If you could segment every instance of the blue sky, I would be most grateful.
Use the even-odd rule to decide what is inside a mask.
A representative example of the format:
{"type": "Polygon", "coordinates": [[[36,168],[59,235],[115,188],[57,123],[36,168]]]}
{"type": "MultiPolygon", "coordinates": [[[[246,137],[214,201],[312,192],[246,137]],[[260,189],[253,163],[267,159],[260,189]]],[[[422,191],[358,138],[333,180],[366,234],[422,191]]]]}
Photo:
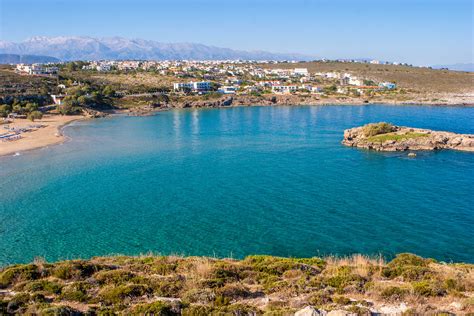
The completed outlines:
{"type": "Polygon", "coordinates": [[[194,42],[237,49],[303,53],[329,58],[374,58],[384,60],[407,62],[419,65],[466,63],[473,62],[473,0],[358,0],[274,0],[229,0],[225,1],[209,0],[154,0],[0,0],[0,39],[10,41],[20,41],[33,36],[83,35],[97,37],[117,36],[148,39],[166,42],[194,42]]]}

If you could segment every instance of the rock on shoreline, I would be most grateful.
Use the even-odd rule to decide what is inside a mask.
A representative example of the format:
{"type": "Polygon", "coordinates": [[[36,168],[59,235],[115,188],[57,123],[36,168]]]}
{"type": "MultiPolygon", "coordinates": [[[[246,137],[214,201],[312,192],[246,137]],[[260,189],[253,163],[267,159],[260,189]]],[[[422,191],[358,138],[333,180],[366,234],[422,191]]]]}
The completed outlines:
{"type": "Polygon", "coordinates": [[[470,134],[458,134],[450,132],[440,131],[436,131],[425,129],[396,126],[383,122],[381,123],[374,123],[359,127],[348,129],[344,131],[344,138],[341,143],[347,146],[362,148],[379,151],[396,151],[419,150],[427,150],[450,149],[474,152],[474,135],[470,134]]]}

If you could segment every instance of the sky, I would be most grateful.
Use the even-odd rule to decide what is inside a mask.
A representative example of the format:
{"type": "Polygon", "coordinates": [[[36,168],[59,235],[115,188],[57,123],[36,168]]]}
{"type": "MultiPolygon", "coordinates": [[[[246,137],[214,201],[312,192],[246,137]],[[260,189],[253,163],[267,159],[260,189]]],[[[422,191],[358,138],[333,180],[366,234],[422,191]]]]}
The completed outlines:
{"type": "Polygon", "coordinates": [[[321,58],[372,58],[387,61],[406,62],[417,65],[439,65],[474,62],[473,17],[473,0],[273,0],[173,0],[0,0],[0,40],[19,42],[34,36],[75,36],[139,38],[164,42],[191,42],[243,50],[264,50],[273,52],[310,54],[321,58]]]}

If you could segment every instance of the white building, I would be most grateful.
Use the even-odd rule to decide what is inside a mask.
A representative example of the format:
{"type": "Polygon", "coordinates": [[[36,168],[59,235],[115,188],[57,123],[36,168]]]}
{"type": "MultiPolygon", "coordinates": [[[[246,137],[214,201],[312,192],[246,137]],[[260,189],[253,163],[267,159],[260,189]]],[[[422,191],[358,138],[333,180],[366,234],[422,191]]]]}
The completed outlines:
{"type": "Polygon", "coordinates": [[[293,72],[296,75],[304,76],[308,76],[309,72],[308,72],[307,68],[295,68],[293,72]]]}
{"type": "Polygon", "coordinates": [[[296,85],[281,85],[279,86],[272,86],[272,92],[277,93],[281,93],[285,94],[288,93],[295,92],[299,89],[298,88],[296,85]]]}
{"type": "Polygon", "coordinates": [[[223,86],[218,89],[219,94],[220,93],[225,94],[235,94],[237,90],[237,88],[233,86],[223,86]]]}
{"type": "Polygon", "coordinates": [[[19,73],[23,73],[31,75],[48,75],[57,74],[58,72],[58,67],[52,66],[45,66],[41,64],[33,64],[29,65],[25,64],[17,64],[16,67],[16,72],[19,73]]]}
{"type": "Polygon", "coordinates": [[[379,84],[379,87],[384,88],[390,90],[394,89],[396,88],[396,84],[395,83],[387,82],[383,82],[379,84]]]}
{"type": "Polygon", "coordinates": [[[202,92],[209,91],[211,88],[211,82],[207,81],[202,81],[200,82],[177,83],[174,83],[173,86],[174,90],[177,91],[189,90],[195,92],[202,92]]]}

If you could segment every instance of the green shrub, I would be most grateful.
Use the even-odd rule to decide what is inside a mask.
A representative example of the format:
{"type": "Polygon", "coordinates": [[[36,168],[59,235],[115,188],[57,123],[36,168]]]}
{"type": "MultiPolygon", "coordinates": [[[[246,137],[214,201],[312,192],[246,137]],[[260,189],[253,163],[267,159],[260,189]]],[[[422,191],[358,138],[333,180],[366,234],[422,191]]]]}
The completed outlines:
{"type": "Polygon", "coordinates": [[[74,261],[58,263],[54,268],[52,272],[52,275],[60,279],[66,280],[86,278],[91,276],[95,273],[99,271],[104,268],[104,267],[86,262],[87,261],[77,260],[79,261],[74,261]]]}
{"type": "MultiPolygon", "coordinates": [[[[178,296],[179,293],[182,289],[184,285],[184,279],[178,275],[174,277],[158,278],[147,279],[143,280],[142,284],[146,284],[150,286],[154,293],[159,296],[172,297],[178,296]]],[[[135,279],[132,281],[136,282],[135,279]]]]}
{"type": "Polygon", "coordinates": [[[300,270],[305,272],[309,274],[314,274],[319,273],[319,271],[325,267],[325,263],[322,259],[318,258],[285,258],[269,256],[259,255],[261,256],[249,256],[244,259],[243,263],[247,264],[257,271],[267,273],[271,275],[275,275],[280,276],[284,273],[289,270],[300,270]]]}
{"type": "Polygon", "coordinates": [[[388,263],[388,266],[426,266],[431,262],[434,260],[430,259],[425,259],[419,256],[413,254],[407,253],[402,253],[397,255],[396,256],[393,260],[388,263]]]}
{"type": "Polygon", "coordinates": [[[159,258],[154,258],[154,260],[151,265],[151,271],[161,275],[167,275],[172,273],[175,272],[178,266],[178,263],[174,261],[172,262],[167,258],[169,257],[157,257],[159,258]]]}
{"type": "Polygon", "coordinates": [[[249,296],[251,293],[246,287],[241,284],[237,283],[230,283],[232,284],[227,284],[225,285],[217,291],[217,294],[230,299],[233,300],[240,298],[244,298],[249,296]]]}
{"type": "Polygon", "coordinates": [[[391,286],[382,290],[380,294],[382,298],[386,299],[387,300],[391,300],[395,301],[398,300],[402,300],[408,292],[408,290],[395,286],[391,286]]]}
{"type": "Polygon", "coordinates": [[[220,307],[223,306],[228,305],[230,303],[230,299],[226,297],[219,295],[215,298],[214,302],[214,306],[220,307]]]}
{"type": "Polygon", "coordinates": [[[158,301],[153,303],[145,304],[140,304],[133,308],[132,310],[132,314],[135,315],[144,315],[165,316],[169,316],[178,315],[178,313],[174,312],[169,304],[167,304],[163,302],[158,301]]]}
{"type": "Polygon", "coordinates": [[[136,276],[132,273],[127,271],[121,270],[107,270],[103,271],[100,271],[95,274],[94,277],[99,283],[104,284],[113,284],[118,285],[123,284],[128,282],[136,276]]]}
{"type": "Polygon", "coordinates": [[[362,130],[365,137],[369,137],[381,134],[389,133],[395,131],[395,127],[392,124],[384,122],[379,122],[381,123],[373,123],[363,126],[362,130]]]}
{"type": "Polygon", "coordinates": [[[354,286],[360,291],[362,291],[366,282],[366,280],[360,276],[352,273],[350,267],[344,266],[338,268],[335,274],[328,277],[324,280],[325,284],[334,288],[338,290],[338,292],[342,292],[348,285],[354,286]]]}
{"type": "Polygon", "coordinates": [[[24,281],[29,281],[34,280],[40,277],[40,273],[37,266],[33,264],[23,265],[13,266],[1,272],[0,277],[0,288],[5,288],[11,285],[15,282],[24,281]]]}
{"type": "Polygon", "coordinates": [[[204,316],[213,315],[213,307],[200,305],[195,305],[193,306],[189,306],[183,309],[182,312],[182,316],[204,316]]]}
{"type": "Polygon", "coordinates": [[[67,300],[70,301],[83,302],[87,302],[89,299],[87,292],[91,287],[88,283],[84,282],[75,282],[63,288],[59,297],[61,299],[67,300]]]}
{"type": "Polygon", "coordinates": [[[182,298],[183,301],[190,303],[208,304],[214,301],[216,297],[215,293],[210,289],[208,288],[193,288],[183,293],[182,298]]]}
{"type": "Polygon", "coordinates": [[[446,293],[445,289],[438,284],[434,283],[429,283],[431,282],[425,280],[425,281],[412,282],[413,290],[414,294],[427,297],[430,296],[441,296],[446,294],[446,293]]]}
{"type": "Polygon", "coordinates": [[[43,280],[39,280],[37,281],[31,282],[27,284],[26,283],[25,289],[26,291],[33,292],[38,292],[40,291],[45,292],[49,294],[59,294],[61,291],[62,286],[58,283],[53,281],[43,280]]]}
{"type": "Polygon", "coordinates": [[[344,296],[336,296],[334,297],[333,298],[333,302],[339,305],[349,305],[351,302],[352,301],[348,298],[344,296]]]}
{"type": "Polygon", "coordinates": [[[387,265],[382,271],[382,275],[386,277],[391,279],[400,276],[407,281],[414,281],[423,279],[431,274],[430,270],[428,266],[431,261],[412,254],[405,253],[397,255],[391,262],[390,261],[387,265]]]}
{"type": "Polygon", "coordinates": [[[126,285],[114,286],[109,286],[102,289],[99,294],[99,297],[101,301],[108,305],[120,303],[127,298],[132,298],[142,296],[151,292],[149,287],[145,285],[137,284],[130,284],[126,285]]]}
{"type": "Polygon", "coordinates": [[[327,304],[332,303],[332,299],[331,294],[327,291],[322,291],[322,290],[313,294],[309,297],[308,302],[309,304],[314,306],[321,307],[327,304]]]}
{"type": "Polygon", "coordinates": [[[8,302],[7,309],[7,313],[17,314],[23,314],[19,311],[23,308],[27,306],[31,299],[30,295],[27,293],[19,293],[15,295],[14,295],[10,301],[8,302]]]}
{"type": "Polygon", "coordinates": [[[81,315],[82,313],[68,306],[50,306],[52,307],[48,307],[41,310],[41,315],[44,316],[62,316],[77,315],[81,315]]]}
{"type": "Polygon", "coordinates": [[[242,304],[234,304],[230,305],[225,305],[218,307],[215,314],[218,315],[256,315],[257,313],[257,308],[250,306],[242,304]]]}
{"type": "Polygon", "coordinates": [[[38,119],[42,119],[43,115],[43,113],[39,111],[33,111],[29,113],[27,117],[29,120],[34,121],[38,119]]]}

